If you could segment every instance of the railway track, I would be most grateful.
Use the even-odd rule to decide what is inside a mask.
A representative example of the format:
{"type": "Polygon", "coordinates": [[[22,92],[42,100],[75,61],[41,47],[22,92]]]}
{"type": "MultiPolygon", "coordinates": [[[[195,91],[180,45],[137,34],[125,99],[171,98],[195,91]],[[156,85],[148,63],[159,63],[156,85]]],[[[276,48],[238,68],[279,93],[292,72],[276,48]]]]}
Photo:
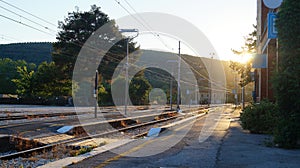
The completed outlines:
{"type": "MultiPolygon", "coordinates": [[[[121,128],[114,129],[100,133],[91,135],[86,135],[70,139],[48,144],[38,147],[9,154],[0,156],[1,161],[2,160],[8,160],[19,157],[26,157],[49,150],[53,149],[55,147],[62,145],[66,145],[72,143],[78,142],[89,139],[103,137],[121,132],[125,132],[130,130],[134,130],[139,128],[156,124],[164,122],[178,118],[180,115],[177,114],[175,115],[170,112],[170,116],[169,114],[166,118],[166,114],[164,117],[165,118],[159,117],[159,119],[142,123],[138,123],[133,125],[129,125],[125,127],[121,128]]],[[[147,132],[143,132],[143,133],[136,134],[131,138],[135,138],[139,137],[144,136],[148,133],[147,132]]],[[[197,113],[202,113],[203,111],[204,110],[199,109],[197,113]]],[[[121,119],[117,119],[116,122],[120,123],[121,119]]],[[[191,112],[195,114],[195,111],[191,112]]],[[[110,121],[110,124],[112,124],[112,121],[110,121]]],[[[127,118],[123,119],[126,120],[126,119],[127,118]]]]}
{"type": "MultiPolygon", "coordinates": [[[[134,130],[139,128],[164,122],[174,119],[178,118],[179,117],[178,113],[174,112],[166,112],[159,115],[155,118],[157,119],[151,121],[140,123],[137,122],[132,125],[128,124],[123,125],[123,124],[132,119],[125,118],[123,119],[109,120],[109,124],[115,128],[111,130],[98,133],[92,135],[88,135],[81,132],[79,132],[83,134],[79,135],[78,133],[73,132],[73,134],[76,134],[76,137],[71,139],[61,141],[49,144],[45,144],[42,146],[36,147],[29,149],[25,150],[0,156],[1,161],[2,160],[8,160],[13,159],[19,157],[26,157],[31,156],[35,154],[40,153],[44,151],[48,151],[58,146],[63,145],[67,146],[67,144],[78,142],[89,139],[108,136],[108,135],[115,134],[121,132],[125,132],[130,130],[134,130]],[[124,126],[123,127],[119,127],[118,125],[122,125],[124,126]]],[[[183,111],[187,114],[203,113],[204,111],[203,110],[208,108],[206,107],[201,107],[203,108],[198,108],[193,110],[189,109],[185,111],[183,111]]],[[[148,132],[145,132],[134,135],[133,138],[134,138],[146,135],[147,133],[148,132]]]]}
{"type": "Polygon", "coordinates": [[[13,116],[14,115],[0,116],[0,121],[13,120],[29,119],[38,118],[42,118],[55,117],[66,116],[79,115],[75,112],[64,113],[66,112],[62,113],[54,113],[46,114],[48,113],[42,114],[28,114],[13,116]]]}
{"type": "MultiPolygon", "coordinates": [[[[50,113],[46,113],[38,114],[40,113],[34,114],[31,113],[35,113],[33,112],[30,113],[32,114],[28,114],[16,115],[10,115],[13,113],[5,112],[1,112],[7,115],[3,116],[0,116],[0,121],[16,120],[27,119],[43,118],[58,117],[62,117],[78,115],[87,114],[94,114],[94,112],[93,111],[89,111],[87,112],[68,112],[50,113]]],[[[113,117],[117,117],[121,118],[124,116],[120,115],[116,116],[117,115],[110,115],[113,117]]],[[[105,115],[105,117],[110,117],[109,115],[105,115]]]]}
{"type": "MultiPolygon", "coordinates": [[[[14,115],[14,112],[2,111],[0,111],[0,117],[0,121],[17,120],[28,119],[43,118],[58,117],[62,117],[78,115],[87,114],[94,114],[94,111],[80,112],[70,111],[49,113],[45,112],[41,113],[30,112],[29,114],[21,114],[19,113],[23,113],[19,111],[15,112],[19,114],[20,115],[14,115]]],[[[139,107],[135,110],[148,111],[154,110],[143,107],[139,107]]],[[[110,117],[109,115],[105,115],[105,118],[114,118],[117,117],[121,118],[124,116],[120,115],[119,116],[113,115],[110,117]]],[[[114,108],[109,107],[105,109],[103,109],[103,110],[108,112],[117,110],[114,108]]],[[[165,109],[159,109],[166,112],[170,110],[166,110],[167,107],[163,108],[165,109]]],[[[205,106],[201,108],[208,108],[205,106]]],[[[102,112],[105,113],[107,112],[102,112]]]]}

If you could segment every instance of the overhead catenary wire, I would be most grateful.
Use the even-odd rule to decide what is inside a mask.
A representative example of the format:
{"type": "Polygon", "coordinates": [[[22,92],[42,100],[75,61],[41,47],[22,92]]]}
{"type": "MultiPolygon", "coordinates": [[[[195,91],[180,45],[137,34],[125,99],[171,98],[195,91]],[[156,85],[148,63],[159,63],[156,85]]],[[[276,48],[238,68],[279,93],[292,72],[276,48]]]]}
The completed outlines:
{"type": "Polygon", "coordinates": [[[126,3],[130,5],[134,10],[136,12],[136,16],[134,15],[123,5],[121,3],[119,0],[115,0],[116,3],[124,10],[135,20],[139,23],[148,31],[152,34],[154,35],[154,37],[158,39],[167,49],[172,50],[173,50],[173,48],[168,46],[165,42],[160,36],[159,34],[153,31],[153,30],[145,20],[139,15],[138,14],[134,8],[126,1],[126,3]],[[139,18],[135,17],[138,16],[139,16],[139,18]]]}
{"type": "MultiPolygon", "coordinates": [[[[151,30],[151,26],[149,29],[149,26],[145,20],[141,17],[138,17],[145,23],[143,23],[140,21],[139,22],[150,32],[157,38],[169,49],[170,49],[167,44],[163,41],[162,42],[162,38],[158,35],[160,34],[155,33],[152,31],[151,30]],[[144,25],[146,24],[147,26],[144,25]]],[[[50,33],[41,30],[29,25],[16,20],[3,15],[0,15],[0,16],[15,22],[31,28],[47,34],[49,34],[50,33]]],[[[30,16],[34,16],[35,15],[31,14],[30,13],[23,10],[22,9],[10,4],[9,5],[26,13],[32,15],[30,16]]],[[[134,16],[124,7],[123,7],[127,12],[128,13],[132,16],[134,16]]],[[[119,1],[115,1],[121,6],[122,6],[119,1]]],[[[82,47],[83,45],[78,44],[74,44],[82,47]]],[[[8,4],[8,3],[4,2],[6,1],[1,0],[0,1],[5,3],[8,4]]],[[[55,25],[49,22],[50,24],[55,26],[55,25]]],[[[186,81],[181,81],[187,83],[189,83],[186,81]]],[[[139,19],[138,19],[135,17],[136,20],[140,20],[139,19]]],[[[41,18],[40,18],[40,20],[45,20],[41,18]]],[[[117,58],[111,57],[109,58],[113,58],[115,59],[117,58]]],[[[147,69],[147,71],[152,71],[148,69],[147,69]]],[[[130,5],[133,10],[134,8],[130,5]]],[[[127,4],[130,4],[127,2],[126,0],[127,4]]],[[[135,12],[137,11],[135,10],[134,10],[135,12]]],[[[156,73],[158,72],[153,72],[156,73]]],[[[137,16],[139,16],[138,14],[137,16]]],[[[172,49],[173,51],[173,48],[172,49]]]]}
{"type": "MultiPolygon", "coordinates": [[[[162,40],[159,35],[160,34],[155,33],[149,29],[149,27],[152,28],[147,23],[142,17],[138,15],[141,20],[143,20],[143,22],[148,26],[146,26],[139,20],[130,13],[129,10],[127,10],[123,5],[122,6],[120,2],[116,0],[117,3],[133,17],[138,21],[150,32],[156,37],[158,37],[161,42],[167,47],[169,46],[163,41],[162,40]]],[[[3,15],[1,16],[5,18],[21,24],[34,29],[44,33],[50,34],[46,32],[29,25],[13,19],[5,16],[3,15]]],[[[0,1],[5,3],[15,8],[31,15],[31,16],[35,16],[34,15],[28,12],[23,10],[20,8],[10,4],[2,0],[0,0],[0,1]]],[[[127,2],[129,1],[125,1],[131,8],[132,9],[137,13],[135,9],[127,2]]],[[[10,11],[11,12],[21,17],[22,17],[22,16],[14,12],[10,11]]],[[[44,27],[44,26],[35,22],[32,22],[37,24],[39,25],[44,27]]],[[[39,18],[40,20],[44,20],[45,19],[39,18]]],[[[49,23],[53,25],[55,24],[49,23]]],[[[83,45],[79,45],[77,46],[81,46],[83,45]]],[[[116,58],[112,57],[110,58],[114,58],[114,59],[116,58]]],[[[6,8],[1,7],[4,9],[6,8]]],[[[121,60],[116,60],[119,61],[121,60]]]]}
{"type": "MultiPolygon", "coordinates": [[[[125,6],[121,4],[119,0],[115,0],[116,3],[117,1],[117,4],[121,6],[125,11],[137,21],[146,29],[163,43],[166,48],[173,50],[173,48],[170,48],[157,33],[153,32],[153,30],[149,24],[145,20],[144,18],[143,20],[143,17],[139,15],[139,14],[130,3],[126,0],[123,1],[132,9],[130,10],[133,10],[136,14],[136,16],[131,13],[125,6]],[[138,17],[138,18],[136,17],[137,15],[138,17]]],[[[212,79],[207,79],[207,80],[216,85],[220,85],[216,82],[211,80],[212,79]]],[[[222,87],[226,90],[230,90],[228,88],[224,87],[222,87]]],[[[200,74],[202,77],[207,78],[205,77],[204,76],[200,74]]],[[[196,70],[195,72],[197,72],[196,70]]]]}
{"type": "Polygon", "coordinates": [[[17,23],[25,26],[38,31],[52,36],[53,34],[50,33],[40,29],[34,27],[30,25],[24,23],[20,21],[18,21],[16,20],[1,14],[0,13],[0,17],[2,17],[6,19],[17,23]]]}
{"type": "Polygon", "coordinates": [[[10,6],[23,12],[31,16],[44,22],[55,27],[56,27],[56,25],[44,19],[29,12],[25,11],[25,10],[18,7],[14,5],[3,0],[0,0],[0,2],[4,3],[10,6]]]}
{"type": "Polygon", "coordinates": [[[57,32],[45,26],[30,19],[28,19],[28,18],[21,15],[15,12],[4,7],[0,5],[0,8],[13,14],[19,16],[19,17],[24,19],[28,21],[44,28],[50,31],[55,32],[57,32]]]}

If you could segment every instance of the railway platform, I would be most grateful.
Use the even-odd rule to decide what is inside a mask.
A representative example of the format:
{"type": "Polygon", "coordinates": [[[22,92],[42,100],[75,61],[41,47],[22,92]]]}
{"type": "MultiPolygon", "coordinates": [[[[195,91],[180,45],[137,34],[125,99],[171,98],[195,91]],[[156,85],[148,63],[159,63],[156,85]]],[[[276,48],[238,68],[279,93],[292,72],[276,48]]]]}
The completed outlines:
{"type": "Polygon", "coordinates": [[[300,150],[288,150],[272,147],[268,147],[264,144],[270,137],[267,135],[262,135],[252,134],[242,129],[238,120],[239,116],[239,111],[237,110],[232,113],[229,121],[227,116],[221,120],[211,136],[203,142],[199,144],[199,132],[201,129],[203,118],[197,121],[187,136],[178,143],[178,144],[166,151],[157,155],[142,157],[132,157],[124,156],[124,153],[117,155],[111,152],[107,152],[66,167],[72,168],[85,167],[107,167],[111,168],[124,167],[187,167],[191,168],[208,167],[216,168],[243,167],[258,168],[271,167],[280,168],[282,167],[295,168],[300,166],[300,150]]]}

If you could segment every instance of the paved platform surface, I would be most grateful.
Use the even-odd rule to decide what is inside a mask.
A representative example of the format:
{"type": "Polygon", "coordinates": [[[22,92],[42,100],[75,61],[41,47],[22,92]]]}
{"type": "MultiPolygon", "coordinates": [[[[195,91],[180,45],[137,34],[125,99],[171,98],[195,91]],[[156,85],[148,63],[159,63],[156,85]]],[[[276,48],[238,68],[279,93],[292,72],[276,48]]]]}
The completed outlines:
{"type": "MultiPolygon", "coordinates": [[[[267,135],[255,134],[250,134],[249,132],[242,129],[238,120],[230,123],[230,128],[224,138],[218,154],[216,167],[225,168],[239,168],[241,167],[250,168],[300,168],[300,149],[294,150],[289,150],[272,147],[267,147],[266,142],[270,141],[271,137],[267,135]]],[[[235,117],[240,116],[236,112],[235,117]]]]}
{"type": "MultiPolygon", "coordinates": [[[[238,119],[239,115],[239,111],[235,111],[230,114],[226,114],[221,117],[218,125],[211,136],[203,142],[199,144],[199,133],[203,127],[203,120],[206,118],[199,119],[193,126],[193,127],[185,137],[179,143],[168,150],[159,154],[145,157],[130,157],[122,155],[116,155],[112,152],[106,152],[73,165],[67,166],[72,168],[83,167],[138,167],[159,168],[163,167],[170,168],[200,168],[204,167],[213,168],[227,168],[254,167],[263,168],[267,167],[284,168],[292,168],[300,167],[300,150],[288,150],[270,147],[266,147],[265,142],[269,140],[270,136],[264,135],[251,134],[241,128],[238,119]]],[[[132,147],[128,147],[128,151],[136,148],[132,147]]],[[[150,149],[155,150],[155,146],[150,149]]],[[[148,146],[147,144],[142,147],[148,146]]],[[[161,146],[163,143],[161,140],[161,146]]]]}
{"type": "MultiPolygon", "coordinates": [[[[204,128],[204,123],[208,116],[199,118],[196,122],[191,124],[192,125],[191,129],[187,128],[189,124],[183,124],[173,128],[162,134],[156,138],[148,140],[139,140],[117,149],[113,152],[109,151],[66,167],[78,168],[81,167],[111,167],[116,168],[123,167],[130,168],[135,167],[152,168],[167,167],[165,168],[178,167],[184,168],[187,167],[193,167],[197,168],[202,167],[215,167],[216,163],[216,157],[223,138],[226,133],[230,123],[230,119],[228,116],[232,110],[226,110],[227,115],[222,115],[215,130],[207,129],[204,128]],[[203,142],[199,143],[199,137],[200,133],[203,128],[207,134],[212,134],[209,138],[203,142]],[[179,139],[184,131],[186,131],[189,130],[183,139],[179,139]],[[158,152],[158,154],[141,157],[143,155],[153,153],[158,152]],[[175,146],[170,145],[175,141],[179,141],[175,146]],[[160,150],[167,147],[167,150],[161,152],[160,150]]],[[[219,113],[217,112],[211,114],[213,119],[211,124],[216,124],[214,115],[219,113]]]]}

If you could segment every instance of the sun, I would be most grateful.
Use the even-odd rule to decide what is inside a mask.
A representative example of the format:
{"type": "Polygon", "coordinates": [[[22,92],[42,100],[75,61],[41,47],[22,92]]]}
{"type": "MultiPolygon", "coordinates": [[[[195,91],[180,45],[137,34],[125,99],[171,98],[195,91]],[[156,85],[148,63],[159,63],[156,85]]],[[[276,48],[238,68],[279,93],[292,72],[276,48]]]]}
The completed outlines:
{"type": "Polygon", "coordinates": [[[247,54],[239,56],[241,57],[239,62],[245,64],[249,62],[253,57],[252,54],[247,53],[247,54]]]}
{"type": "Polygon", "coordinates": [[[253,55],[249,53],[245,53],[245,54],[238,55],[234,55],[234,54],[230,56],[230,60],[236,62],[238,62],[244,64],[248,63],[253,57],[253,55]]]}

